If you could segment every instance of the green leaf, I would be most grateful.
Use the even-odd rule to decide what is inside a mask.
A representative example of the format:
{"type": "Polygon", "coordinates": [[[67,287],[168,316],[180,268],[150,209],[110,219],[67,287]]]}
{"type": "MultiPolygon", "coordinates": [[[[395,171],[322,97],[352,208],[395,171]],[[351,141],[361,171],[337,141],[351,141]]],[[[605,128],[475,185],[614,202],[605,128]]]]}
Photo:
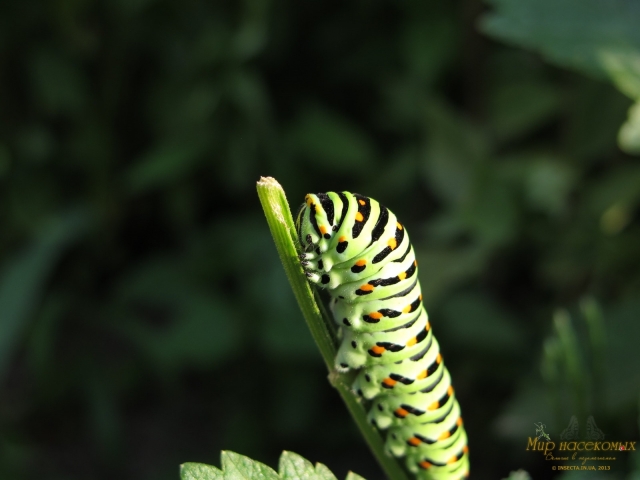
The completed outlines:
{"type": "Polygon", "coordinates": [[[346,475],[346,480],[365,480],[364,477],[362,477],[359,475],[352,472],[348,472],[347,477],[346,475]]]}
{"type": "Polygon", "coordinates": [[[185,463],[180,466],[180,476],[181,480],[221,480],[225,478],[223,472],[215,467],[204,464],[196,463],[185,463]]]}
{"type": "Polygon", "coordinates": [[[248,479],[271,480],[278,480],[280,477],[273,469],[259,462],[253,460],[248,457],[229,451],[223,451],[221,455],[221,461],[225,479],[248,479]]]}
{"type": "Polygon", "coordinates": [[[334,474],[330,471],[328,467],[323,464],[319,463],[316,463],[316,474],[314,478],[318,478],[320,480],[336,480],[336,478],[334,474]]]}
{"type": "MultiPolygon", "coordinates": [[[[278,472],[263,464],[248,457],[229,451],[222,451],[221,456],[222,470],[209,465],[194,463],[186,463],[181,466],[181,480],[295,480],[336,480],[336,476],[324,465],[318,462],[315,466],[301,456],[292,452],[284,451],[280,458],[278,472]]],[[[349,471],[346,480],[364,480],[364,478],[349,471]]]]}
{"type": "Polygon", "coordinates": [[[299,455],[292,452],[285,451],[281,454],[279,465],[279,473],[283,479],[318,480],[336,480],[336,478],[325,465],[317,463],[315,468],[313,464],[299,455]]]}

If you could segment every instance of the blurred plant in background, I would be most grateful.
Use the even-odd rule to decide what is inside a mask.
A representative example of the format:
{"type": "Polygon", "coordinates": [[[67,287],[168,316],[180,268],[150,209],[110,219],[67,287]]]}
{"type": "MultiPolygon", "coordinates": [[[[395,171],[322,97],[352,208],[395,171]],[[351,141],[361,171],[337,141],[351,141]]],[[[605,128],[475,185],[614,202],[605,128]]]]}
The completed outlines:
{"type": "MultiPolygon", "coordinates": [[[[611,435],[638,438],[640,274],[640,164],[629,154],[637,147],[636,90],[639,11],[635,2],[497,2],[489,13],[479,0],[441,3],[227,2],[144,0],[40,2],[29,0],[0,3],[0,479],[175,479],[184,460],[217,464],[220,449],[233,450],[274,466],[283,448],[324,463],[342,479],[349,468],[370,479],[381,475],[336,394],[329,387],[319,355],[295,305],[253,190],[259,175],[276,176],[294,204],[308,192],[344,189],[370,195],[392,208],[410,229],[419,258],[425,301],[455,381],[470,438],[474,476],[499,479],[522,467],[534,478],[548,474],[547,466],[524,450],[534,422],[559,422],[538,368],[550,352],[563,359],[565,320],[551,320],[559,307],[573,313],[585,295],[597,299],[606,336],[600,359],[587,356],[590,330],[574,319],[572,341],[583,363],[603,370],[598,426],[611,435]],[[544,55],[497,43],[478,32],[478,20],[484,30],[544,55]],[[582,73],[596,70],[616,86],[582,73]],[[573,72],[544,63],[546,58],[579,71],[573,72]]],[[[630,472],[633,466],[618,462],[618,472],[630,472]]],[[[557,373],[564,389],[570,386],[565,373],[557,373]]]]}

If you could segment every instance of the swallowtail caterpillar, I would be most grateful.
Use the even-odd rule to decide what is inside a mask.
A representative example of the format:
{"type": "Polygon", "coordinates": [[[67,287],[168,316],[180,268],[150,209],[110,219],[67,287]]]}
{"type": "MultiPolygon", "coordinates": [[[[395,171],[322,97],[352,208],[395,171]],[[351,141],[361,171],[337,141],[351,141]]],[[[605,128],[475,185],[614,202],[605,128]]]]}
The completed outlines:
{"type": "Polygon", "coordinates": [[[299,257],[309,280],[329,292],[331,311],[341,330],[340,343],[334,366],[341,373],[354,368],[359,372],[353,385],[353,390],[372,403],[367,417],[378,429],[387,430],[385,447],[389,454],[406,458],[407,467],[420,479],[453,480],[467,477],[469,472],[467,437],[449,373],[445,366],[423,305],[415,255],[406,230],[393,213],[373,199],[349,191],[308,194],[296,217],[297,233],[304,252],[299,257]]]}

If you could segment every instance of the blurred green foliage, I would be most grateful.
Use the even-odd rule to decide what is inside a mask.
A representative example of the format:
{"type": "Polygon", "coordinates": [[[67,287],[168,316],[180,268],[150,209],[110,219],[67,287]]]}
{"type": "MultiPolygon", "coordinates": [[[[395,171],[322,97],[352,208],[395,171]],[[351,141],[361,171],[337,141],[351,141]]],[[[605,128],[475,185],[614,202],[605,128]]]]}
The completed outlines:
{"type": "MultiPolygon", "coordinates": [[[[546,64],[545,57],[565,66],[565,45],[587,62],[598,45],[567,44],[551,30],[558,24],[577,38],[595,39],[604,2],[519,2],[526,11],[511,13],[495,1],[502,25],[530,34],[516,19],[546,18],[562,7],[547,37],[527,36],[526,44],[546,57],[491,41],[477,30],[486,7],[478,1],[379,3],[169,0],[59,1],[9,0],[0,9],[0,479],[176,479],[180,462],[217,463],[220,449],[231,449],[274,466],[283,448],[324,463],[341,478],[351,469],[372,480],[381,475],[327,379],[322,361],[296,307],[253,189],[260,175],[274,175],[296,207],[306,193],[344,189],[370,195],[391,208],[408,227],[418,253],[426,305],[453,376],[469,433],[474,476],[499,479],[522,467],[535,478],[549,475],[546,463],[524,449],[537,421],[558,432],[553,407],[539,370],[545,338],[553,336],[553,314],[559,307],[569,310],[585,366],[588,334],[575,309],[587,294],[602,308],[604,384],[598,426],[613,437],[638,438],[640,243],[640,163],[617,148],[618,133],[632,102],[608,82],[546,64]]],[[[628,96],[633,64],[624,57],[604,73],[628,96]]],[[[607,29],[608,38],[637,47],[637,31],[630,27],[607,29]]],[[[634,2],[614,2],[623,25],[639,25],[634,2]]],[[[623,459],[614,466],[619,475],[639,467],[623,459]]]]}
{"type": "Polygon", "coordinates": [[[538,51],[557,64],[574,68],[596,77],[608,79],[622,92],[637,103],[629,109],[629,118],[619,132],[620,147],[631,153],[640,154],[640,32],[636,26],[640,16],[640,6],[637,2],[624,0],[603,1],[599,0],[557,0],[509,2],[502,0],[488,0],[497,10],[483,18],[483,29],[488,33],[504,40],[538,51]]]}

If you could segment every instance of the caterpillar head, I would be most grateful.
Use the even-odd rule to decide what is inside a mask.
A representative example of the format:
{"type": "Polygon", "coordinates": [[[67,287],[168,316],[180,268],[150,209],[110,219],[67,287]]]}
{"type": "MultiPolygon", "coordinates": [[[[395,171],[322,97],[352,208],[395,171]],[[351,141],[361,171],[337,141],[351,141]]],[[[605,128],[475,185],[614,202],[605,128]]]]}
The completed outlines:
{"type": "Polygon", "coordinates": [[[335,220],[334,204],[331,198],[326,193],[306,194],[305,202],[300,208],[296,220],[296,227],[299,239],[305,251],[316,250],[317,254],[325,252],[328,244],[334,234],[335,220]]]}

